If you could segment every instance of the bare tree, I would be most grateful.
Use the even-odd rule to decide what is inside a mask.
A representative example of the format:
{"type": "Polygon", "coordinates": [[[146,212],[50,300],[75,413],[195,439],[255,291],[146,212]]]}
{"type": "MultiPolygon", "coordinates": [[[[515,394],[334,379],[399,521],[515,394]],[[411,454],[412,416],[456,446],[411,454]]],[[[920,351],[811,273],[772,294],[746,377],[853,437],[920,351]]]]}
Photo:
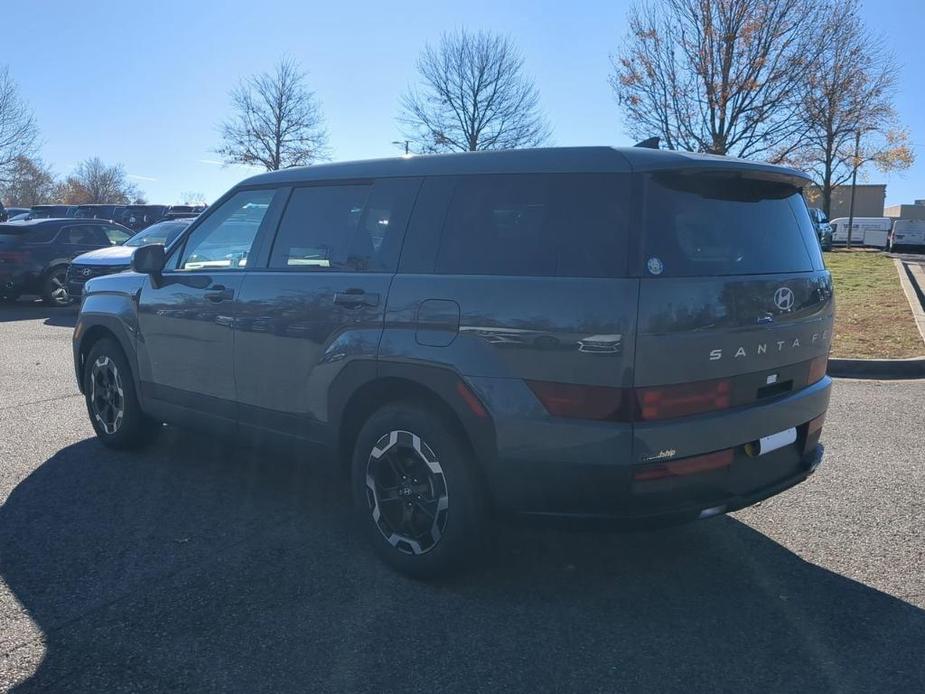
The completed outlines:
{"type": "Polygon", "coordinates": [[[122,164],[106,165],[97,156],[78,163],[74,172],[61,184],[57,193],[60,202],[67,204],[81,204],[108,203],[125,204],[143,197],[136,185],[128,181],[122,164]]]}
{"type": "Polygon", "coordinates": [[[909,168],[914,160],[907,133],[900,125],[893,103],[898,69],[882,38],[871,35],[860,18],[858,0],[842,0],[837,8],[829,14],[821,30],[828,35],[826,47],[808,75],[805,92],[801,94],[802,120],[807,130],[803,145],[791,155],[790,161],[811,173],[819,188],[821,206],[828,216],[831,206],[832,190],[850,179],[855,166],[861,168],[871,163],[883,172],[909,168]]]}
{"type": "Polygon", "coordinates": [[[639,139],[659,135],[669,148],[780,161],[799,145],[802,133],[799,97],[810,65],[823,47],[816,32],[821,11],[817,0],[639,0],[629,14],[629,33],[612,62],[611,86],[622,108],[629,133],[639,139]]]}
{"type": "Polygon", "coordinates": [[[181,204],[188,205],[202,205],[206,204],[205,199],[205,195],[200,192],[192,191],[187,191],[180,194],[181,204]]]}
{"type": "Polygon", "coordinates": [[[421,83],[402,97],[399,121],[406,137],[422,152],[495,150],[538,146],[548,140],[550,133],[548,125],[540,109],[538,92],[532,81],[523,74],[523,58],[509,37],[481,31],[473,33],[461,29],[443,35],[438,46],[427,45],[416,63],[421,83]]]}
{"type": "Polygon", "coordinates": [[[315,94],[305,86],[305,74],[294,60],[287,58],[277,64],[274,71],[252,76],[242,81],[231,93],[233,116],[221,125],[222,146],[216,151],[227,164],[261,165],[270,170],[307,165],[328,158],[327,139],[320,102],[315,94]]]}
{"type": "Polygon", "coordinates": [[[33,205],[50,203],[55,200],[56,187],[57,183],[54,174],[51,169],[44,164],[41,159],[35,159],[24,156],[19,156],[10,168],[9,180],[3,187],[3,198],[6,206],[16,206],[29,207],[33,205]]]}
{"type": "Polygon", "coordinates": [[[9,75],[8,68],[4,66],[0,70],[0,181],[9,181],[17,166],[17,161],[34,153],[38,135],[38,131],[33,114],[28,106],[20,96],[16,82],[9,75]]]}

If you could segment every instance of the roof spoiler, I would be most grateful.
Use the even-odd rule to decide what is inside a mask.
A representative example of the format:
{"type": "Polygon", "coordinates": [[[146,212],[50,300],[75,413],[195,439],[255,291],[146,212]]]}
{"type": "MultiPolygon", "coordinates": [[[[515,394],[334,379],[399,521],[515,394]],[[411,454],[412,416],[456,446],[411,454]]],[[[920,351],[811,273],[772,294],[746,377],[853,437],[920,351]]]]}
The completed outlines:
{"type": "Polygon", "coordinates": [[[655,149],[659,149],[660,137],[657,136],[648,138],[634,145],[634,147],[643,148],[655,149]]]}

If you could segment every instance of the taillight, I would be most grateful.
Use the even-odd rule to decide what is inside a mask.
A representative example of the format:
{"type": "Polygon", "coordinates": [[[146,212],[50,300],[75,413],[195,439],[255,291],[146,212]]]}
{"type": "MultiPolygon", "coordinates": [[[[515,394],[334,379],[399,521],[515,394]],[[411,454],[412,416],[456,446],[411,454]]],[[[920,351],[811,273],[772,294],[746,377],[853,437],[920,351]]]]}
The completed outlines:
{"type": "Polygon", "coordinates": [[[28,261],[30,257],[30,253],[27,251],[0,251],[0,263],[24,263],[28,261]]]}
{"type": "Polygon", "coordinates": [[[728,408],[731,404],[731,388],[729,380],[722,379],[677,385],[639,388],[636,392],[641,420],[652,420],[683,416],[728,408]]]}
{"type": "Polygon", "coordinates": [[[549,413],[553,416],[597,420],[620,421],[631,421],[632,400],[629,395],[630,391],[614,387],[582,385],[528,380],[527,384],[549,413]]]}
{"type": "Polygon", "coordinates": [[[822,379],[826,375],[827,367],[828,355],[824,355],[813,359],[810,363],[808,380],[807,384],[810,385],[815,383],[822,379]]]}
{"type": "Polygon", "coordinates": [[[730,448],[707,454],[661,463],[639,465],[632,473],[634,481],[645,481],[690,475],[711,471],[731,466],[734,456],[734,449],[730,448]]]}
{"type": "Polygon", "coordinates": [[[804,454],[809,452],[815,448],[819,441],[825,418],[825,412],[823,414],[815,418],[808,423],[806,437],[804,447],[804,454]]]}

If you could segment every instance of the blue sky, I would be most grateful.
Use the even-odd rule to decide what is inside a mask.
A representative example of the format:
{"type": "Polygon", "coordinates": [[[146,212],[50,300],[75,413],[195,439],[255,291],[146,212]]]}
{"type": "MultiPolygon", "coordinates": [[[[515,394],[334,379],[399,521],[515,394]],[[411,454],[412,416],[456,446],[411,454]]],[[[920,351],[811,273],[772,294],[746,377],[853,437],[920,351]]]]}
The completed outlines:
{"type": "MultiPolygon", "coordinates": [[[[112,1],[6,0],[3,10],[5,34],[0,45],[0,64],[7,63],[38,118],[43,140],[42,156],[60,173],[67,173],[79,160],[95,155],[110,163],[120,162],[152,202],[177,202],[184,191],[198,191],[211,201],[251,171],[217,164],[218,124],[228,113],[228,93],[241,76],[268,69],[285,53],[300,61],[323,105],[335,160],[396,155],[398,98],[415,76],[414,63],[423,43],[438,39],[441,31],[460,26],[491,29],[512,35],[523,52],[527,71],[535,78],[557,145],[630,144],[607,82],[609,58],[625,31],[626,0],[506,2],[473,0],[464,3],[414,2],[201,1],[117,2],[112,1]]],[[[872,170],[867,180],[888,183],[887,202],[906,202],[925,197],[925,95],[922,88],[925,46],[921,36],[925,7],[919,0],[868,0],[865,15],[871,28],[883,34],[903,67],[897,106],[912,135],[920,162],[905,174],[886,177],[872,170]]]]}

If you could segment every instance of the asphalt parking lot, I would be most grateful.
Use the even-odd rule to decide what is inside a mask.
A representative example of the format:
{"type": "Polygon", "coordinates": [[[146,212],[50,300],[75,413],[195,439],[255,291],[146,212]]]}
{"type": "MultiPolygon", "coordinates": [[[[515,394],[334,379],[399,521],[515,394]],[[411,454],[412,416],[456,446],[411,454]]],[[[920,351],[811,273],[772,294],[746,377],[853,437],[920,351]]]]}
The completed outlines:
{"type": "Polygon", "coordinates": [[[442,586],[416,583],[386,571],[351,530],[343,484],[299,454],[265,453],[171,429],[145,453],[113,453],[95,443],[71,372],[70,335],[75,312],[22,304],[0,308],[0,688],[16,691],[685,691],[925,691],[925,454],[923,450],[925,382],[838,381],[824,432],[827,461],[810,481],[757,507],[684,527],[645,533],[574,533],[502,526],[485,567],[442,586]]]}

